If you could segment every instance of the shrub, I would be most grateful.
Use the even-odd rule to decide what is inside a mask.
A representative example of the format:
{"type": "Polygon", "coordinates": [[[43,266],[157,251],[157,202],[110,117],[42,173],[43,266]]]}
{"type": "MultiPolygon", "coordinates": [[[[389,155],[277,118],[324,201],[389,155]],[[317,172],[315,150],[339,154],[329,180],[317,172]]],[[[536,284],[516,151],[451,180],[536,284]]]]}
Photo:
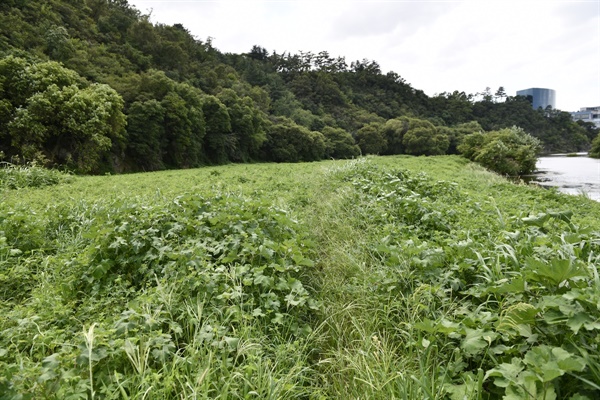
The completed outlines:
{"type": "Polygon", "coordinates": [[[592,146],[589,152],[589,156],[593,158],[600,158],[600,133],[592,142],[592,146]]]}
{"type": "Polygon", "coordinates": [[[487,168],[498,173],[511,176],[521,175],[531,173],[535,170],[538,152],[541,148],[541,144],[539,140],[530,135],[520,128],[516,127],[509,128],[485,133],[476,133],[466,136],[462,143],[458,148],[461,154],[467,158],[478,163],[487,168]]]}
{"type": "Polygon", "coordinates": [[[378,154],[384,151],[387,146],[387,141],[381,131],[381,125],[377,123],[371,123],[364,126],[356,132],[356,140],[363,154],[378,154]]]}
{"type": "Polygon", "coordinates": [[[432,124],[430,128],[420,127],[408,131],[403,138],[403,143],[407,154],[420,155],[442,155],[446,153],[450,143],[447,135],[438,131],[432,124]]]}
{"type": "Polygon", "coordinates": [[[70,176],[57,170],[43,168],[34,163],[21,166],[8,163],[4,163],[0,169],[0,190],[5,189],[17,189],[29,187],[43,187],[57,184],[70,179],[70,176]]]}
{"type": "Polygon", "coordinates": [[[325,127],[322,132],[325,138],[326,148],[326,155],[337,159],[350,158],[356,157],[360,155],[360,149],[350,134],[346,131],[340,128],[325,127]]]}

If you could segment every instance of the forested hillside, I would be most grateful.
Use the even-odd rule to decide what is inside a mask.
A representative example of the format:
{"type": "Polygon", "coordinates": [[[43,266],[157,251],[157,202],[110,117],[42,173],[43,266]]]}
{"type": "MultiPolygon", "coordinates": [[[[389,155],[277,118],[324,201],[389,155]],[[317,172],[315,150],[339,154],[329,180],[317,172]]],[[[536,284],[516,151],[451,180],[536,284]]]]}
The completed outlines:
{"type": "Polygon", "coordinates": [[[506,96],[502,87],[493,95],[489,89],[475,96],[458,91],[429,97],[393,72],[384,73],[375,60],[348,61],[325,51],[315,54],[308,52],[278,54],[256,45],[245,54],[222,53],[208,40],[197,39],[184,26],[155,24],[124,0],[4,0],[0,5],[0,149],[7,160],[33,161],[85,173],[144,171],[248,161],[309,161],[327,158],[348,158],[368,153],[429,155],[455,153],[463,135],[483,131],[496,131],[516,125],[541,140],[543,151],[573,151],[587,149],[598,131],[589,125],[572,122],[569,114],[558,110],[533,110],[527,98],[506,96]]]}

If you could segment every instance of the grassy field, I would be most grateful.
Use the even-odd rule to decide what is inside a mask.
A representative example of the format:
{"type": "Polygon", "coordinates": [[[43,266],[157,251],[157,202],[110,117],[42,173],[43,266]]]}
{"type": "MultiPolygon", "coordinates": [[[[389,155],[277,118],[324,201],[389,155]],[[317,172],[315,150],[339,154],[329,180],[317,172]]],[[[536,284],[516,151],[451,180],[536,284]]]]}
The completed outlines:
{"type": "Polygon", "coordinates": [[[600,276],[600,204],[585,198],[510,182],[458,157],[372,157],[355,160],[297,164],[235,165],[132,175],[85,177],[0,175],[0,398],[15,399],[553,399],[591,400],[600,397],[600,276]]]}

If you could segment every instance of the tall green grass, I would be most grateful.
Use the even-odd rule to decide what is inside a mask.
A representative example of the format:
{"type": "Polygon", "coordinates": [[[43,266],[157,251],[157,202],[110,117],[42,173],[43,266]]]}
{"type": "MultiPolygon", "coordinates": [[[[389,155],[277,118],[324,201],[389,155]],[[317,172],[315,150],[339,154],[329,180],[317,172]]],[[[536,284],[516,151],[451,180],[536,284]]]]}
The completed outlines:
{"type": "Polygon", "coordinates": [[[406,399],[595,398],[600,394],[597,332],[600,328],[598,263],[600,251],[600,205],[588,199],[511,183],[457,157],[371,157],[354,160],[303,164],[237,165],[191,170],[104,177],[78,177],[43,188],[26,187],[2,192],[0,215],[0,391],[6,399],[48,398],[139,399],[406,399]]]}
{"type": "Polygon", "coordinates": [[[71,176],[65,173],[55,170],[45,168],[34,163],[23,165],[17,165],[5,162],[0,163],[0,190],[13,189],[18,189],[32,187],[36,188],[54,185],[71,180],[71,176]]]}

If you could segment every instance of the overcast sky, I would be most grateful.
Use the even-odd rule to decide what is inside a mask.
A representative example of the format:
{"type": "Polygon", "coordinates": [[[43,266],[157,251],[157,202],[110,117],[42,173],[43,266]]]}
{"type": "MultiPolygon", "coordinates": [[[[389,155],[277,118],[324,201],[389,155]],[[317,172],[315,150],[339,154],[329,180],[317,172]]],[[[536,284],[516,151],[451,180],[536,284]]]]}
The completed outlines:
{"type": "Polygon", "coordinates": [[[345,1],[323,0],[281,1],[237,0],[128,0],[145,15],[151,12],[151,22],[170,24],[180,23],[201,41],[211,36],[213,45],[222,52],[247,53],[253,45],[260,45],[270,52],[328,51],[331,57],[344,56],[347,63],[364,58],[377,61],[383,72],[395,71],[414,87],[430,95],[457,90],[475,94],[490,86],[493,93],[502,85],[510,96],[518,90],[534,87],[556,89],[557,108],[566,111],[574,111],[586,106],[600,106],[600,0],[574,0],[552,1],[521,0],[421,1],[381,0],[345,1]]]}

